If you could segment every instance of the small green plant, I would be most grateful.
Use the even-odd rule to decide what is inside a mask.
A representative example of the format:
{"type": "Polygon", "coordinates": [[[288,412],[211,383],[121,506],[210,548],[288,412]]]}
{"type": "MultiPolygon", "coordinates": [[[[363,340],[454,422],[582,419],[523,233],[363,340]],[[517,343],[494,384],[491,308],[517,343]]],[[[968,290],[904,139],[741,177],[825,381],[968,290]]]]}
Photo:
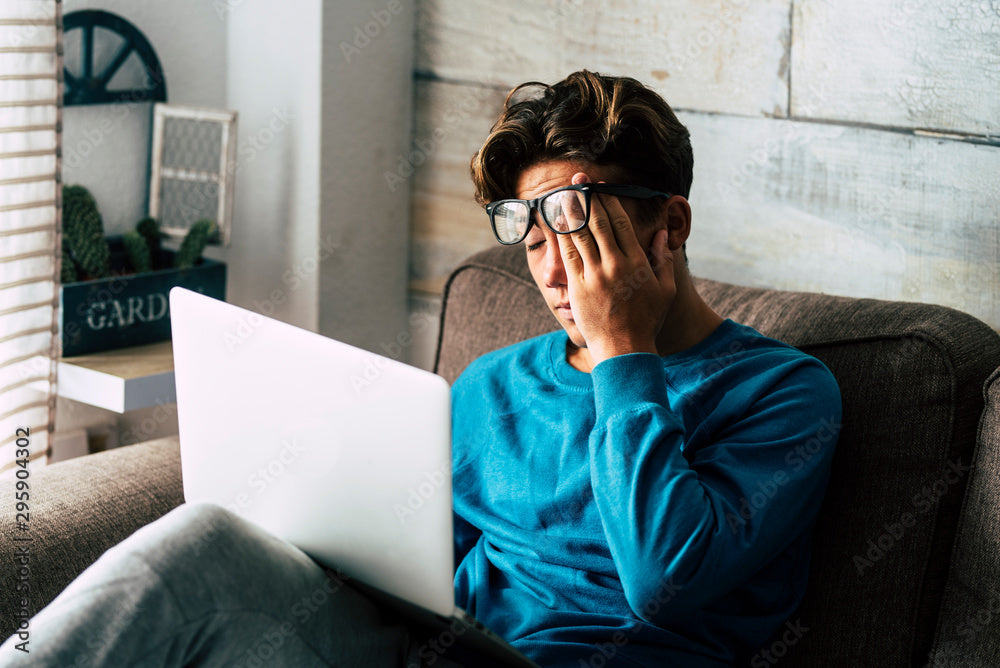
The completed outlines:
{"type": "Polygon", "coordinates": [[[175,267],[180,268],[188,268],[193,266],[200,258],[209,240],[216,232],[215,222],[209,219],[201,219],[193,224],[189,229],[175,258],[175,267]]]}
{"type": "MultiPolygon", "coordinates": [[[[111,273],[111,254],[107,240],[104,236],[103,222],[94,198],[85,187],[77,185],[63,186],[63,229],[61,282],[68,283],[109,277],[111,273]]],[[[136,273],[168,268],[161,265],[165,255],[161,250],[162,233],[155,218],[147,217],[137,223],[134,230],[127,231],[122,238],[129,268],[136,273]]],[[[217,225],[211,219],[201,219],[191,226],[174,258],[174,267],[180,269],[193,267],[199,262],[206,245],[217,233],[217,225]]]]}
{"type": "Polygon", "coordinates": [[[94,198],[85,187],[77,185],[63,186],[63,275],[75,274],[85,279],[103,278],[109,276],[111,267],[109,247],[104,237],[103,223],[94,198]]]}
{"type": "MultiPolygon", "coordinates": [[[[109,277],[111,273],[111,251],[104,233],[102,220],[93,197],[83,186],[73,185],[63,187],[63,225],[61,283],[68,283],[109,277]]],[[[161,247],[162,234],[156,219],[149,217],[139,220],[134,229],[124,233],[122,239],[129,271],[140,273],[169,268],[163,264],[166,256],[161,247]]],[[[173,266],[179,269],[190,268],[199,263],[206,244],[217,235],[217,226],[211,219],[201,219],[191,226],[174,258],[173,266]]]]}
{"type": "MultiPolygon", "coordinates": [[[[138,272],[148,271],[165,268],[157,264],[163,256],[160,251],[162,235],[156,220],[152,218],[145,218],[137,223],[136,228],[123,236],[123,242],[130,265],[138,272]]],[[[200,259],[207,243],[216,232],[216,226],[213,220],[204,219],[196,222],[189,229],[180,248],[175,255],[173,266],[179,269],[194,267],[200,259]]]]}
{"type": "Polygon", "coordinates": [[[135,229],[146,241],[148,247],[153,258],[158,258],[160,253],[162,234],[159,228],[158,222],[153,217],[148,217],[139,221],[136,225],[135,229]]]}
{"type": "Polygon", "coordinates": [[[78,281],[79,277],[74,263],[69,253],[66,243],[64,239],[61,251],[61,274],[60,281],[63,283],[70,283],[78,281]]]}
{"type": "Polygon", "coordinates": [[[151,251],[146,238],[139,232],[135,230],[129,230],[123,234],[123,245],[130,264],[137,273],[147,272],[153,270],[153,255],[151,251]]]}

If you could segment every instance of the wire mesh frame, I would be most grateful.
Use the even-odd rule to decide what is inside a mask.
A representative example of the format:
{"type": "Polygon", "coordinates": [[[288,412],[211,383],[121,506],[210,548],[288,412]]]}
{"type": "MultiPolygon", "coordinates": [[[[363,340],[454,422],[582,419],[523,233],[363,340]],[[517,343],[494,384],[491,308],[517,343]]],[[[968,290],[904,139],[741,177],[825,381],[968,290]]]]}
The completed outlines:
{"type": "MultiPolygon", "coordinates": [[[[2,367],[20,367],[22,379],[3,388],[2,394],[26,386],[44,389],[44,399],[4,406],[0,420],[11,418],[26,410],[45,408],[44,424],[25,424],[30,431],[29,461],[47,460],[51,455],[56,413],[58,359],[60,355],[59,322],[59,283],[61,256],[58,250],[61,246],[61,161],[60,157],[63,97],[63,33],[61,0],[50,0],[47,6],[40,3],[38,11],[29,18],[16,12],[14,6],[6,6],[0,14],[0,26],[26,29],[25,33],[0,49],[3,54],[47,53],[53,55],[54,69],[51,74],[40,72],[4,72],[0,79],[15,82],[54,79],[56,91],[53,99],[28,98],[3,101],[2,106],[8,108],[50,106],[54,108],[54,119],[50,122],[2,127],[3,132],[22,133],[53,132],[54,146],[51,152],[54,162],[51,173],[25,176],[7,173],[0,177],[0,185],[33,184],[48,180],[55,185],[52,198],[30,199],[0,207],[0,214],[49,207],[53,207],[52,222],[11,229],[0,227],[3,236],[9,236],[51,231],[53,247],[46,251],[38,250],[5,259],[16,260],[25,257],[51,257],[51,278],[42,275],[26,276],[0,286],[7,290],[51,281],[52,289],[51,299],[23,304],[5,310],[4,314],[51,306],[49,326],[4,333],[0,340],[9,341],[22,337],[48,334],[47,346],[0,361],[2,367]],[[35,38],[45,28],[54,28],[54,44],[38,43],[35,38]],[[44,439],[38,438],[39,427],[45,431],[44,439]],[[45,15],[49,6],[51,14],[45,15]],[[41,440],[44,447],[38,447],[41,440]]],[[[0,462],[0,479],[24,469],[23,459],[15,455],[21,447],[22,430],[18,429],[16,433],[0,434],[0,451],[10,451],[15,458],[9,461],[5,455],[0,462]]],[[[42,155],[35,150],[24,154],[6,153],[3,158],[28,158],[42,155]]]]}
{"type": "MultiPolygon", "coordinates": [[[[210,214],[218,226],[220,242],[227,247],[230,242],[234,187],[237,128],[237,112],[158,103],[154,105],[153,116],[149,209],[149,215],[159,221],[161,231],[172,237],[183,238],[196,217],[210,214]],[[208,164],[204,162],[205,148],[200,155],[195,151],[177,164],[177,154],[170,155],[167,133],[171,120],[186,121],[191,125],[215,125],[218,131],[217,152],[217,159],[208,164]],[[188,215],[176,216],[170,199],[179,191],[187,191],[189,199],[178,206],[188,215]]],[[[180,193],[175,197],[186,197],[180,193]]]]}

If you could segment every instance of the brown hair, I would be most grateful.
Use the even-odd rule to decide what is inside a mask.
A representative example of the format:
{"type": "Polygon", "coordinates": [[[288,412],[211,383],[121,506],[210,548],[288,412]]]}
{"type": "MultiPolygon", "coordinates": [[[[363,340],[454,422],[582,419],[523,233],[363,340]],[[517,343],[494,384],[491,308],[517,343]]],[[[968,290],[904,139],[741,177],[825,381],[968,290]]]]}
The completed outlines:
{"type": "Polygon", "coordinates": [[[531,82],[519,85],[508,94],[503,111],[480,149],[472,158],[471,171],[476,190],[476,201],[483,205],[494,200],[515,197],[517,179],[525,169],[547,160],[584,160],[595,164],[616,166],[622,170],[630,185],[640,185],[688,197],[692,180],[693,155],[688,131],[662,97],[636,80],[628,77],[610,77],[582,70],[553,85],[531,82]]]}

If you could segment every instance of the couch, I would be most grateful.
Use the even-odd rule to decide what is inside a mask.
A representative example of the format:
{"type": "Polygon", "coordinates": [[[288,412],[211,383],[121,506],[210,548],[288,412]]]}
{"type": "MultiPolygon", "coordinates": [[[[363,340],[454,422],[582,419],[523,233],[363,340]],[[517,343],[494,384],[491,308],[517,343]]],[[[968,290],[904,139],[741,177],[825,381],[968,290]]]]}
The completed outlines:
{"type": "MultiPolygon", "coordinates": [[[[1000,335],[975,317],[941,306],[751,288],[696,278],[698,290],[719,313],[796,346],[822,360],[838,378],[843,398],[842,430],[828,493],[819,519],[808,591],[799,611],[748,662],[753,666],[1000,666],[1000,335]]],[[[105,549],[182,502],[176,437],[133,445],[37,469],[32,474],[30,612],[38,610],[105,549]]],[[[520,248],[498,247],[472,256],[454,271],[445,288],[435,366],[450,382],[479,354],[557,327],[531,280],[520,248]]],[[[12,594],[18,574],[13,561],[13,484],[0,484],[3,553],[0,613],[5,636],[16,627],[19,604],[12,594]]]]}

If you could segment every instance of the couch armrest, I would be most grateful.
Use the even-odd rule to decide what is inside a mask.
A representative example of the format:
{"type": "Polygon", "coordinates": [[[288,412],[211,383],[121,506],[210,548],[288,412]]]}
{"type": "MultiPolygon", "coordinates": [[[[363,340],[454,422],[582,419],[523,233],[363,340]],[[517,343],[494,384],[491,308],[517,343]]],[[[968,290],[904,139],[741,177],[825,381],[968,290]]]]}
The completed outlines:
{"type": "Polygon", "coordinates": [[[30,473],[30,513],[27,532],[18,528],[15,518],[15,483],[11,480],[0,482],[0,561],[0,632],[0,638],[5,638],[16,629],[26,608],[29,615],[34,615],[105,551],[144,525],[160,517],[183,501],[177,436],[173,436],[91,455],[36,469],[30,473]],[[27,572],[14,558],[16,549],[27,547],[27,572]],[[28,585],[26,607],[21,599],[24,583],[28,585]],[[28,537],[30,541],[14,541],[28,537]]]}
{"type": "Polygon", "coordinates": [[[974,464],[962,510],[959,528],[930,664],[935,668],[1000,666],[1000,522],[1000,367],[986,381],[984,388],[985,407],[980,424],[974,464]]]}

